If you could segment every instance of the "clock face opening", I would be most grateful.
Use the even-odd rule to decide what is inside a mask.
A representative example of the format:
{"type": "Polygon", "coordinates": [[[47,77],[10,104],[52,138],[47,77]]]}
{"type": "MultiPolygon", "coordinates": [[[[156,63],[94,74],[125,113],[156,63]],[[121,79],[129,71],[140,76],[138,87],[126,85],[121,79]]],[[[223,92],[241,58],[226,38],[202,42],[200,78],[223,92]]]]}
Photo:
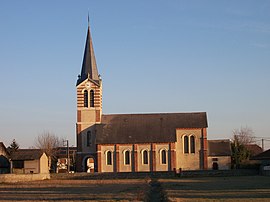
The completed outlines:
{"type": "Polygon", "coordinates": [[[88,88],[90,88],[91,84],[90,82],[87,82],[85,86],[88,88]]]}

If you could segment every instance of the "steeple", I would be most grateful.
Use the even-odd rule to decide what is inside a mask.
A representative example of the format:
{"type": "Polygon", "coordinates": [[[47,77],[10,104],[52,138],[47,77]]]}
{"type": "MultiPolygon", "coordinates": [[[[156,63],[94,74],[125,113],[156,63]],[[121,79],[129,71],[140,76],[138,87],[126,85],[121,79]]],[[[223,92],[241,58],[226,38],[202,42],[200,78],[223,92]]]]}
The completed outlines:
{"type": "Polygon", "coordinates": [[[86,41],[84,54],[81,72],[77,81],[77,85],[78,85],[86,79],[88,78],[93,81],[99,85],[100,83],[100,79],[97,68],[92,41],[92,37],[91,37],[89,21],[89,15],[88,17],[88,28],[86,41]]]}

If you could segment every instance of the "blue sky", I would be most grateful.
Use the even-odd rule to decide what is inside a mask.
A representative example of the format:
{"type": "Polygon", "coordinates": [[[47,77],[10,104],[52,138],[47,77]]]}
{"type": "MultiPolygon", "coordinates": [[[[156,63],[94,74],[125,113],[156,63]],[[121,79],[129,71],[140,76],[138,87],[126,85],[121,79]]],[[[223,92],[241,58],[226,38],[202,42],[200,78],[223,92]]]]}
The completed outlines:
{"type": "Polygon", "coordinates": [[[45,130],[70,140],[70,145],[75,145],[76,101],[76,79],[80,72],[87,30],[87,15],[89,10],[92,37],[99,71],[103,80],[103,110],[104,114],[117,113],[142,113],[206,111],[208,115],[208,139],[230,138],[233,129],[249,126],[257,137],[270,137],[269,131],[270,97],[269,91],[270,87],[270,1],[265,0],[255,1],[246,0],[240,1],[221,0],[217,1],[212,0],[196,1],[166,0],[130,1],[122,0],[62,1],[1,1],[0,14],[0,90],[1,94],[0,105],[0,140],[7,145],[14,139],[24,148],[33,146],[35,138],[45,130]]]}

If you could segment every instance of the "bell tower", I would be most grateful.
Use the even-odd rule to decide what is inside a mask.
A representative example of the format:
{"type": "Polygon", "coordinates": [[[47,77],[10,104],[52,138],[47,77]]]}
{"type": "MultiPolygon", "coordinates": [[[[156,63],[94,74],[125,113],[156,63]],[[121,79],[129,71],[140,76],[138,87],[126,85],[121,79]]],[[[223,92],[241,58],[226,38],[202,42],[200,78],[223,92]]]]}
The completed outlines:
{"type": "Polygon", "coordinates": [[[88,156],[95,155],[95,143],[94,145],[95,137],[95,124],[101,123],[102,111],[102,81],[98,72],[92,41],[92,37],[91,37],[89,21],[88,22],[88,26],[87,35],[84,53],[81,71],[81,73],[78,77],[76,86],[77,92],[77,121],[76,125],[77,147],[77,171],[81,171],[85,170],[84,162],[87,155],[88,156]]]}

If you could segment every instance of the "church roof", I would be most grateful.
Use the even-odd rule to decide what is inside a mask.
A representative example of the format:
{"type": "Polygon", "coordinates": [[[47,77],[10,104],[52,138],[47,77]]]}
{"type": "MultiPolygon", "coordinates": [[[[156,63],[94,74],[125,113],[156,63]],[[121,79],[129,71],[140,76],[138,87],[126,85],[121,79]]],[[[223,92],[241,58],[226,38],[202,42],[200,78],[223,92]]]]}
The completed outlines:
{"type": "Polygon", "coordinates": [[[77,85],[78,85],[86,79],[88,78],[90,79],[98,84],[100,83],[100,80],[96,63],[96,61],[93,47],[91,34],[90,31],[90,27],[88,24],[88,28],[86,41],[84,54],[81,72],[77,81],[77,85]]]}
{"type": "Polygon", "coordinates": [[[97,131],[96,144],[119,144],[123,143],[130,144],[134,143],[167,142],[176,142],[176,128],[207,128],[207,117],[205,112],[200,112],[198,113],[171,113],[149,114],[124,114],[102,115],[102,123],[96,126],[97,131]]]}
{"type": "Polygon", "coordinates": [[[226,140],[208,140],[208,156],[231,156],[231,143],[229,139],[224,139],[226,140]]]}

